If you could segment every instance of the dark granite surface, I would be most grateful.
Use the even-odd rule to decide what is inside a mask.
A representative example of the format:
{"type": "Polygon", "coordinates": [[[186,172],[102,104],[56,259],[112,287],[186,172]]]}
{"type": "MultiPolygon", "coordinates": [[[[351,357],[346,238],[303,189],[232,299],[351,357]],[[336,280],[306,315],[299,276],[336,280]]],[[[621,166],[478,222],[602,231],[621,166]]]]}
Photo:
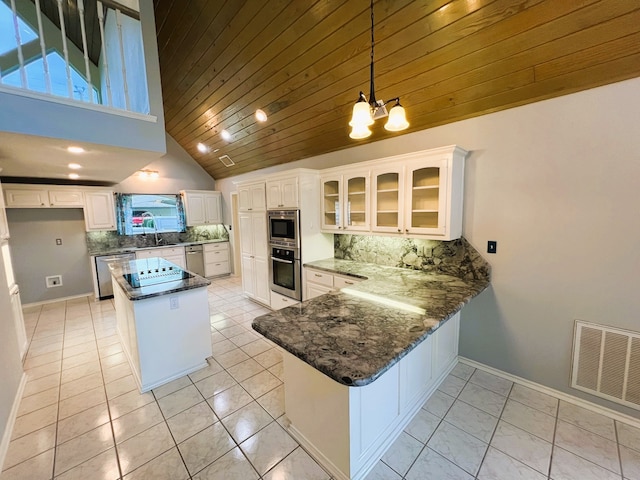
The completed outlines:
{"type": "Polygon", "coordinates": [[[179,246],[186,246],[199,244],[229,242],[229,239],[217,239],[213,240],[199,241],[164,244],[156,246],[149,246],[137,247],[133,246],[125,247],[106,247],[99,250],[89,251],[89,255],[109,255],[123,253],[134,252],[138,250],[146,250],[156,248],[169,248],[179,246]]]}
{"type": "Polygon", "coordinates": [[[129,300],[136,301],[175,293],[187,290],[206,287],[212,283],[208,280],[191,272],[183,270],[178,266],[162,258],[152,257],[153,258],[125,261],[113,261],[108,263],[113,277],[125,293],[129,300]],[[152,275],[158,278],[163,278],[162,283],[134,288],[125,277],[141,273],[142,271],[147,278],[152,275]],[[181,275],[185,271],[188,275],[181,275]],[[181,278],[187,276],[189,278],[181,278]]]}
{"type": "Polygon", "coordinates": [[[350,386],[362,386],[371,383],[410,351],[473,298],[489,286],[489,278],[465,279],[454,276],[332,258],[309,263],[304,266],[365,280],[354,285],[257,318],[253,321],[253,328],[294,355],[338,382],[350,386]]]}

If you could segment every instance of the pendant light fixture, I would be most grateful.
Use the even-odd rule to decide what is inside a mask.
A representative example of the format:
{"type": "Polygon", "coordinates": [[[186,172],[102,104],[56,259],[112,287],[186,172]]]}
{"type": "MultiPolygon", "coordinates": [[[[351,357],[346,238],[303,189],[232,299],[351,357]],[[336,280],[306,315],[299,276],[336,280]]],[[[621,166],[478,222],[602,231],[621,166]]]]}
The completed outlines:
{"type": "Polygon", "coordinates": [[[404,108],[400,105],[400,101],[399,97],[393,98],[386,101],[376,100],[375,96],[374,81],[374,21],[373,0],[371,0],[371,36],[370,89],[369,102],[361,90],[358,99],[353,108],[352,116],[349,125],[353,128],[349,136],[354,139],[361,139],[369,137],[372,133],[369,128],[377,118],[389,117],[385,125],[385,129],[389,131],[400,131],[408,128],[409,124],[406,119],[404,108]],[[391,102],[395,102],[395,104],[388,113],[385,105],[391,102]]]}

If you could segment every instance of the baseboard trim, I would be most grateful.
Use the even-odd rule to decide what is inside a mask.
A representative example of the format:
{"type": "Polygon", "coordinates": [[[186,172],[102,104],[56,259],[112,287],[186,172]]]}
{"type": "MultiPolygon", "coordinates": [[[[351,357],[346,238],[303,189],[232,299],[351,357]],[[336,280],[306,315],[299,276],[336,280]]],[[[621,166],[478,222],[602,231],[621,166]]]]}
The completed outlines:
{"type": "Polygon", "coordinates": [[[566,393],[508,373],[464,357],[460,356],[457,359],[462,363],[487,372],[540,392],[547,394],[565,401],[611,418],[631,425],[640,428],[640,419],[616,411],[574,396],[566,393]]]}
{"type": "Polygon", "coordinates": [[[0,444],[0,473],[4,468],[4,464],[8,450],[17,415],[27,380],[27,375],[23,372],[14,400],[12,407],[0,444]]]}
{"type": "Polygon", "coordinates": [[[93,292],[87,293],[76,295],[64,297],[48,300],[37,302],[30,303],[26,304],[22,304],[23,308],[34,307],[54,303],[82,298],[87,297],[93,297],[93,292]]]}

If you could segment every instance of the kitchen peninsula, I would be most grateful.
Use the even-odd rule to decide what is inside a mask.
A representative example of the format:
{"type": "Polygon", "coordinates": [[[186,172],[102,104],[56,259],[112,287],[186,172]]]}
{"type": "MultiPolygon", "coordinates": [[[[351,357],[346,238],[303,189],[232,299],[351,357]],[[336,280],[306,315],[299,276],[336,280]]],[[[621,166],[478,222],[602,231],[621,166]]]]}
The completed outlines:
{"type": "Polygon", "coordinates": [[[350,286],[255,319],[252,327],[284,349],[285,409],[290,431],[336,479],[363,479],[457,362],[459,312],[462,307],[489,286],[489,273],[470,278],[331,258],[309,263],[304,267],[363,280],[350,286]]]}
{"type": "Polygon", "coordinates": [[[209,308],[206,287],[210,284],[209,280],[189,272],[162,258],[155,257],[128,261],[110,262],[112,276],[118,333],[136,381],[142,393],[206,366],[206,359],[212,355],[210,339],[209,308]]]}

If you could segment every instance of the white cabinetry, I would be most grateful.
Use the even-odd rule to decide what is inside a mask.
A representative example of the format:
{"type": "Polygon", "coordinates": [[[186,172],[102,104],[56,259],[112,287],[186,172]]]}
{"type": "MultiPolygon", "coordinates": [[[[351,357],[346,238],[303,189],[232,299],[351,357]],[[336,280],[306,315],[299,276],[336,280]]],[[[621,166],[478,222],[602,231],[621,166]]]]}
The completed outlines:
{"type": "Polygon", "coordinates": [[[367,231],[440,240],[458,239],[462,233],[462,221],[464,162],[467,152],[455,145],[441,148],[390,157],[360,164],[360,168],[371,173],[371,187],[368,182],[368,173],[356,173],[344,168],[333,168],[322,172],[322,231],[356,233],[367,231]],[[371,222],[369,218],[369,207],[371,212],[371,222]],[[362,184],[366,192],[362,194],[362,184]],[[361,197],[365,204],[363,209],[361,197]]]}
{"type": "Polygon", "coordinates": [[[303,300],[308,300],[330,292],[344,288],[355,284],[363,280],[350,277],[344,276],[314,269],[309,267],[305,267],[305,276],[303,300]]]}
{"type": "Polygon", "coordinates": [[[276,292],[271,291],[270,296],[270,306],[272,310],[279,310],[286,307],[299,304],[300,302],[289,297],[287,297],[276,292]]]}
{"type": "Polygon", "coordinates": [[[269,209],[288,208],[299,208],[298,193],[298,181],[297,177],[288,177],[290,178],[274,179],[268,180],[266,183],[267,207],[269,209]]]}
{"type": "Polygon", "coordinates": [[[100,230],[116,230],[114,196],[113,191],[84,191],[84,213],[86,228],[87,231],[100,230]]]}
{"type": "Polygon", "coordinates": [[[261,211],[266,211],[266,207],[265,182],[257,182],[259,183],[245,184],[238,186],[238,207],[240,212],[261,211]]]}
{"type": "Polygon", "coordinates": [[[185,205],[186,222],[188,226],[194,226],[214,224],[218,224],[222,223],[221,192],[211,191],[181,191],[184,199],[185,205]]]}
{"type": "Polygon", "coordinates": [[[239,214],[239,218],[243,290],[247,296],[266,305],[270,305],[269,271],[268,264],[267,224],[265,211],[261,212],[243,212],[239,214]]]}
{"type": "Polygon", "coordinates": [[[369,170],[359,170],[343,173],[334,173],[321,177],[323,204],[322,226],[323,230],[340,231],[369,231],[369,170]]]}
{"type": "Polygon", "coordinates": [[[61,186],[49,186],[12,184],[5,189],[6,205],[10,208],[82,208],[84,205],[83,190],[75,187],[61,186]]]}
{"type": "Polygon", "coordinates": [[[220,243],[214,243],[204,244],[203,249],[204,250],[205,276],[209,277],[227,274],[230,274],[229,255],[229,242],[222,242],[220,243]]]}
{"type": "Polygon", "coordinates": [[[49,201],[49,205],[52,207],[57,207],[80,208],[84,207],[84,199],[82,190],[50,189],[48,193],[49,201]]]}
{"type": "Polygon", "coordinates": [[[357,387],[348,387],[337,382],[288,352],[283,353],[285,413],[290,422],[288,430],[307,452],[311,453],[333,478],[348,479],[363,479],[404,430],[457,363],[457,343],[459,327],[459,313],[457,313],[370,384],[357,387]]]}
{"type": "Polygon", "coordinates": [[[182,269],[186,269],[185,250],[183,246],[176,246],[174,247],[164,247],[144,249],[136,251],[136,259],[144,259],[158,257],[162,258],[177,265],[182,269]]]}
{"type": "Polygon", "coordinates": [[[49,199],[48,190],[44,188],[30,188],[27,186],[13,186],[13,185],[4,189],[6,208],[34,208],[49,207],[49,199]]]}

